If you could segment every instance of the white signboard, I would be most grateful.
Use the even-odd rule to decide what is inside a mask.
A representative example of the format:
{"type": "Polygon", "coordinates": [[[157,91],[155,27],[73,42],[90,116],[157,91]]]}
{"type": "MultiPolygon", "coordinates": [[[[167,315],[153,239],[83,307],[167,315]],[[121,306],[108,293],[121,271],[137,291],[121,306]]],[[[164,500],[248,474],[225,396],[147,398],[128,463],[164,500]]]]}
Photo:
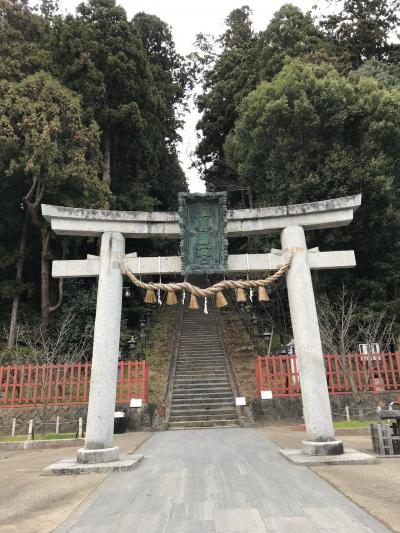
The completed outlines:
{"type": "Polygon", "coordinates": [[[130,407],[136,408],[140,408],[142,405],[142,399],[138,399],[132,398],[130,402],[130,407]]]}
{"type": "Polygon", "coordinates": [[[272,399],[273,398],[272,391],[270,390],[264,390],[266,391],[261,391],[261,398],[264,400],[268,399],[272,399]]]}
{"type": "Polygon", "coordinates": [[[236,406],[245,406],[246,404],[246,398],[244,397],[236,397],[236,406]]]}

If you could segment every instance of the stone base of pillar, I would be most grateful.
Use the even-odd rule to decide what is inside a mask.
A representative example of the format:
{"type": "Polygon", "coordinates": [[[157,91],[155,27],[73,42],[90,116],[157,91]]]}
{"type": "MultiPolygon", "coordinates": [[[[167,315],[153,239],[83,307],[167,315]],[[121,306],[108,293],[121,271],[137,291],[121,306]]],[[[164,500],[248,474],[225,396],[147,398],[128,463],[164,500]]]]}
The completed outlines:
{"type": "Polygon", "coordinates": [[[118,461],[119,457],[119,447],[111,447],[113,448],[95,449],[94,450],[82,448],[77,450],[77,462],[81,464],[88,464],[109,463],[114,461],[118,461]]]}
{"type": "Polygon", "coordinates": [[[322,442],[316,441],[302,441],[302,453],[305,455],[317,456],[340,455],[344,453],[343,441],[326,441],[322,442]]]}

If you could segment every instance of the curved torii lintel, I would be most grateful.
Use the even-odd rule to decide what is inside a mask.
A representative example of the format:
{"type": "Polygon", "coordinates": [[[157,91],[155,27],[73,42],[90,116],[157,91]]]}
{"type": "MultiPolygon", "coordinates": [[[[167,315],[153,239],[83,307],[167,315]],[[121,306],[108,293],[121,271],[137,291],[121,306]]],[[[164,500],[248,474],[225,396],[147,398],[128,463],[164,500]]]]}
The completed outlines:
{"type": "MultiPolygon", "coordinates": [[[[98,210],[66,207],[42,204],[42,214],[49,223],[56,234],[83,236],[98,236],[109,231],[122,233],[128,238],[154,238],[158,237],[176,239],[180,239],[179,218],[177,212],[155,212],[98,210]]],[[[361,204],[361,194],[322,201],[284,206],[247,209],[229,210],[227,214],[227,237],[234,237],[278,233],[285,227],[293,225],[301,226],[306,230],[311,230],[343,226],[347,225],[352,221],[354,213],[361,204]]]]}

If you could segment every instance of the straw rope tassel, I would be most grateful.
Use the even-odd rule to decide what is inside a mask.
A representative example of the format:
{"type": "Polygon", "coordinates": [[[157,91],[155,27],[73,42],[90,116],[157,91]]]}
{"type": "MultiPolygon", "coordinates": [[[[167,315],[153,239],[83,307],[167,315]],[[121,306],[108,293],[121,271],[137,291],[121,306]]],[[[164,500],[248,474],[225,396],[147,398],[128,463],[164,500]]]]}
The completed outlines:
{"type": "Polygon", "coordinates": [[[176,294],[174,290],[168,290],[167,293],[167,297],[166,304],[169,305],[176,305],[178,302],[176,294]]]}
{"type": "Polygon", "coordinates": [[[258,289],[258,300],[261,302],[270,300],[270,298],[267,291],[265,287],[261,286],[259,286],[258,289]]]}
{"type": "Polygon", "coordinates": [[[240,287],[239,286],[236,290],[236,301],[239,302],[246,302],[246,294],[244,289],[240,287]]]}
{"type": "MultiPolygon", "coordinates": [[[[270,299],[267,290],[264,286],[259,286],[258,289],[258,299],[260,302],[269,301],[270,299]]],[[[269,255],[269,271],[273,270],[272,269],[271,252],[269,255]]]]}
{"type": "Polygon", "coordinates": [[[198,301],[196,297],[192,292],[189,304],[189,309],[199,309],[199,306],[198,301]]]}
{"type": "MultiPolygon", "coordinates": [[[[152,304],[156,303],[157,299],[156,298],[155,291],[152,289],[148,288],[145,295],[144,299],[144,303],[148,304],[152,304]]],[[[139,272],[139,281],[141,281],[141,257],[139,256],[138,260],[139,264],[138,268],[139,272]]]]}
{"type": "Polygon", "coordinates": [[[221,308],[228,305],[228,303],[222,291],[216,293],[215,298],[216,306],[217,308],[221,308]]]}
{"type": "Polygon", "coordinates": [[[144,302],[148,304],[155,304],[157,301],[156,295],[154,289],[147,289],[144,299],[144,302]]]}

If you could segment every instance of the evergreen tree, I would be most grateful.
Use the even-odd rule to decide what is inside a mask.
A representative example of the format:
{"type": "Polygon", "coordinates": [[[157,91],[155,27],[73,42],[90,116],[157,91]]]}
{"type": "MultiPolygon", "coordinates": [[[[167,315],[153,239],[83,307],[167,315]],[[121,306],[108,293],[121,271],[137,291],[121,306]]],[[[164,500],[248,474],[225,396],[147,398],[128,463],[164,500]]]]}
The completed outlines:
{"type": "Polygon", "coordinates": [[[40,70],[47,70],[51,64],[51,53],[46,44],[46,34],[47,24],[45,20],[37,14],[33,13],[29,7],[27,0],[0,0],[0,79],[15,80],[20,80],[24,77],[40,70]]]}
{"type": "Polygon", "coordinates": [[[400,219],[398,213],[400,174],[398,147],[400,140],[400,92],[379,87],[375,80],[365,77],[352,81],[340,76],[331,65],[311,65],[299,60],[293,60],[270,82],[263,82],[242,102],[238,119],[225,144],[226,156],[236,171],[246,179],[253,190],[258,205],[281,205],[319,200],[363,192],[362,206],[357,213],[351,228],[326,232],[311,238],[329,244],[329,248],[355,248],[358,266],[353,287],[359,291],[360,298],[369,305],[374,302],[382,307],[390,304],[392,313],[398,309],[398,278],[400,219]]]}
{"type": "MultiPolygon", "coordinates": [[[[201,164],[207,186],[219,189],[242,190],[241,200],[242,206],[252,205],[252,189],[225,161],[223,147],[226,137],[232,129],[237,115],[238,106],[245,96],[262,80],[270,80],[280,71],[287,60],[294,57],[304,57],[316,63],[329,58],[333,61],[332,47],[327,38],[315,25],[309,13],[304,14],[295,6],[286,3],[274,16],[265,31],[257,35],[253,32],[250,18],[251,12],[247,6],[235,10],[226,18],[227,29],[218,41],[222,51],[204,77],[203,92],[198,99],[198,108],[203,114],[197,126],[202,135],[196,152],[201,164]],[[247,202],[243,193],[247,192],[247,202]]],[[[231,195],[230,201],[237,204],[238,196],[231,195]]],[[[206,54],[211,51],[207,47],[206,54]]]]}
{"type": "Polygon", "coordinates": [[[337,54],[348,69],[358,68],[364,61],[371,59],[399,62],[399,44],[389,43],[392,32],[398,28],[400,17],[400,0],[346,0],[343,5],[343,9],[338,14],[331,14],[322,18],[321,25],[330,37],[337,50],[337,54]]]}
{"type": "MultiPolygon", "coordinates": [[[[135,24],[128,21],[124,9],[116,5],[115,0],[90,0],[78,7],[77,16],[70,16],[59,20],[54,29],[54,62],[57,66],[57,74],[65,84],[83,96],[85,109],[94,117],[101,129],[103,164],[103,181],[109,184],[113,195],[110,207],[121,209],[152,209],[164,200],[157,196],[154,186],[159,184],[157,178],[163,170],[171,170],[177,155],[168,149],[164,127],[158,127],[164,125],[168,107],[162,92],[161,81],[158,86],[154,78],[156,58],[151,63],[149,54],[144,47],[135,24]],[[168,169],[161,168],[166,161],[170,163],[168,169]]],[[[174,178],[178,181],[180,189],[185,184],[181,171],[170,178],[170,187],[174,189],[174,178]]],[[[171,123],[167,129],[175,138],[173,119],[169,118],[171,123]]],[[[160,65],[157,73],[159,77],[162,62],[160,58],[160,65]]]]}
{"type": "Polygon", "coordinates": [[[225,138],[231,129],[237,116],[237,107],[243,97],[249,93],[256,85],[258,80],[257,70],[255,66],[255,49],[256,37],[253,32],[250,18],[251,10],[245,6],[232,12],[225,21],[227,28],[219,40],[222,50],[212,69],[205,74],[203,89],[203,94],[198,97],[197,102],[198,109],[203,113],[201,118],[197,125],[197,129],[201,131],[202,136],[196,151],[202,167],[206,184],[221,190],[247,190],[245,184],[241,183],[233,173],[227,174],[227,169],[224,161],[223,146],[225,138]]]}
{"type": "Polygon", "coordinates": [[[0,113],[0,142],[2,146],[0,167],[8,190],[19,191],[18,206],[24,209],[19,211],[21,218],[25,210],[25,217],[19,247],[19,259],[17,271],[16,288],[11,323],[9,343],[10,348],[14,343],[16,322],[26,243],[28,232],[33,230],[40,234],[41,262],[41,316],[43,328],[47,330],[50,313],[56,310],[61,303],[61,293],[58,303],[53,306],[50,301],[50,265],[51,251],[50,240],[51,236],[50,229],[40,216],[40,203],[53,203],[72,206],[103,206],[107,196],[107,188],[98,179],[99,169],[98,165],[99,157],[98,146],[99,132],[96,123],[85,124],[79,98],[49,75],[41,72],[24,78],[21,82],[1,82],[0,113]]]}
{"type": "Polygon", "coordinates": [[[290,4],[284,4],[274,15],[265,31],[261,32],[257,42],[257,59],[260,71],[260,80],[271,80],[282,68],[287,58],[302,57],[314,62],[319,62],[323,59],[333,58],[333,48],[326,37],[314,23],[310,13],[304,13],[297,7],[290,4]]]}

